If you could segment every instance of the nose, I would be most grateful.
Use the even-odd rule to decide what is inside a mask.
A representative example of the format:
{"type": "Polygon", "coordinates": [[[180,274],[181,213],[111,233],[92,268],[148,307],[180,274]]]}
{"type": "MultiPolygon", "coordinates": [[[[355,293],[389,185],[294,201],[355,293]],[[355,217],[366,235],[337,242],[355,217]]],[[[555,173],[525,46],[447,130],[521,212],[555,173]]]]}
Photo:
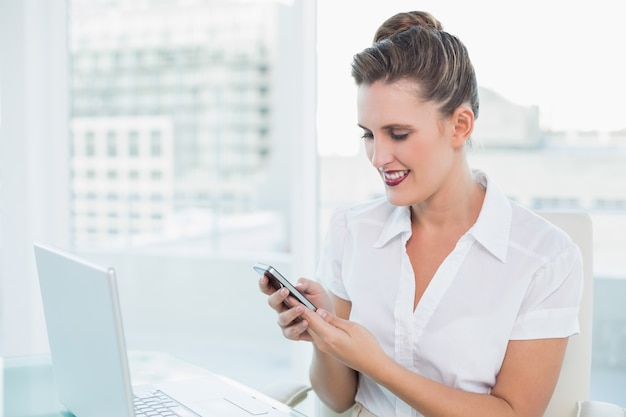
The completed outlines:
{"type": "Polygon", "coordinates": [[[372,165],[376,168],[381,168],[388,164],[393,159],[393,155],[389,141],[384,138],[379,137],[375,137],[367,143],[367,149],[368,156],[372,165]]]}

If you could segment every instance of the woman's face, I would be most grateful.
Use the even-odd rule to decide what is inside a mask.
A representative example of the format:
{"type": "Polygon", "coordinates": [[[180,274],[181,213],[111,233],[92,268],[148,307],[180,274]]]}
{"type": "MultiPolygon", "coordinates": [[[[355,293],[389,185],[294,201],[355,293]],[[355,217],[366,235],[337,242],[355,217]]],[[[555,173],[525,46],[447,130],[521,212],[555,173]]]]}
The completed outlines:
{"type": "Polygon", "coordinates": [[[435,201],[453,180],[453,171],[459,167],[458,147],[453,140],[454,127],[450,118],[443,117],[434,103],[420,100],[417,93],[418,86],[413,82],[403,80],[388,84],[379,81],[371,85],[359,85],[357,97],[358,123],[363,130],[366,153],[373,166],[377,169],[385,185],[387,197],[390,203],[397,206],[411,206],[435,201]]]}

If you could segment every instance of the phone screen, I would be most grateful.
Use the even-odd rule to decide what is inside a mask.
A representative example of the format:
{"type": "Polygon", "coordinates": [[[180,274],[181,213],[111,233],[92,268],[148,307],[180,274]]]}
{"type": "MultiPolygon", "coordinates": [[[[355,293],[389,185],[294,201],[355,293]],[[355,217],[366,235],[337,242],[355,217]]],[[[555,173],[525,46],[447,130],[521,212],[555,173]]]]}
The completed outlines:
{"type": "Polygon", "coordinates": [[[294,285],[290,282],[272,266],[261,263],[256,263],[253,267],[259,274],[268,276],[271,285],[278,290],[278,289],[285,287],[291,292],[289,293],[308,308],[314,311],[317,309],[313,303],[309,300],[299,291],[294,286],[294,285]]]}

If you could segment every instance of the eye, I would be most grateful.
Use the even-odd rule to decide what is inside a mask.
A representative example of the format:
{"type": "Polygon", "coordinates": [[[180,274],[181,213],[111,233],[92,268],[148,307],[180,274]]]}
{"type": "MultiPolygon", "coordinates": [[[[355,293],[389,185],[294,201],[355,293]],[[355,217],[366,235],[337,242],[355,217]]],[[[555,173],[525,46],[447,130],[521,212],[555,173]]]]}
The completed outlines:
{"type": "Polygon", "coordinates": [[[409,133],[399,133],[391,132],[390,135],[391,138],[398,141],[406,139],[409,135],[409,133]]]}
{"type": "Polygon", "coordinates": [[[361,137],[363,139],[373,139],[373,136],[372,132],[368,131],[364,131],[361,137]]]}

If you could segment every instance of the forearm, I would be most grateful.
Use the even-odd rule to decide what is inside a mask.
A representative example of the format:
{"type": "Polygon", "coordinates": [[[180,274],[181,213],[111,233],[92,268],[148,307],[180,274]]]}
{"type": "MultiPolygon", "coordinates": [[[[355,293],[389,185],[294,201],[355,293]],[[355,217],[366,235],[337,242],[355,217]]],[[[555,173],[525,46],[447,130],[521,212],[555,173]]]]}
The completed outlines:
{"type": "Polygon", "coordinates": [[[567,338],[530,339],[526,340],[510,340],[503,360],[489,394],[472,393],[431,380],[399,364],[384,351],[373,334],[360,324],[329,314],[323,310],[317,313],[306,310],[304,314],[308,324],[308,333],[314,341],[315,351],[311,372],[311,379],[321,398],[334,410],[343,410],[353,403],[357,385],[357,371],[383,386],[426,417],[539,417],[543,415],[556,386],[567,344],[567,338]]]}
{"type": "Polygon", "coordinates": [[[493,395],[472,393],[436,382],[410,371],[390,359],[385,365],[377,368],[370,376],[375,381],[388,389],[412,407],[427,417],[510,417],[516,416],[511,406],[504,400],[493,395]]]}
{"type": "Polygon", "coordinates": [[[314,347],[314,351],[310,369],[310,378],[312,386],[319,398],[330,408],[334,411],[339,412],[345,411],[354,404],[358,381],[358,373],[333,357],[320,351],[314,347]]]}

